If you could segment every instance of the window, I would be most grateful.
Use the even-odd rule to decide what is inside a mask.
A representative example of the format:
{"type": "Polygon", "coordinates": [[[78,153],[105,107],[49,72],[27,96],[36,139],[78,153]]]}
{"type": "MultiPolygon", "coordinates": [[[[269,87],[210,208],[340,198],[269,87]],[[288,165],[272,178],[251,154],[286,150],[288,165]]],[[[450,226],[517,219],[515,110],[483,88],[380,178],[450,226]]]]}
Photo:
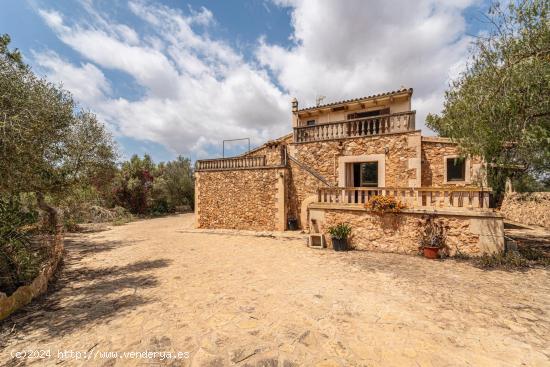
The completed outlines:
{"type": "Polygon", "coordinates": [[[446,163],[447,177],[447,181],[465,181],[466,175],[466,162],[464,158],[455,157],[453,158],[447,158],[446,163]]]}
{"type": "Polygon", "coordinates": [[[306,126],[314,126],[316,124],[316,120],[309,120],[306,122],[306,126]]]}
{"type": "Polygon", "coordinates": [[[389,114],[389,109],[379,109],[381,110],[368,111],[352,113],[347,115],[347,120],[352,119],[363,118],[372,117],[376,116],[389,114]]]}
{"type": "Polygon", "coordinates": [[[363,186],[372,187],[378,187],[378,162],[367,162],[360,164],[360,186],[365,187],[363,186]]]}

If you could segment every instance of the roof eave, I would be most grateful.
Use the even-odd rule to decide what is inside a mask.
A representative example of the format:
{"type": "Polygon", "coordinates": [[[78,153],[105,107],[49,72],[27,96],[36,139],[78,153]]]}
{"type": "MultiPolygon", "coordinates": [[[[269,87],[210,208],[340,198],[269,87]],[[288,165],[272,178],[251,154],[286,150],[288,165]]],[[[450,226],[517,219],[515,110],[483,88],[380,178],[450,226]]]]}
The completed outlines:
{"type": "Polygon", "coordinates": [[[311,112],[324,110],[341,107],[352,104],[364,103],[370,101],[383,98],[394,97],[401,95],[405,95],[411,96],[413,93],[413,88],[405,88],[403,89],[364,97],[336,102],[318,106],[309,107],[297,110],[296,113],[311,112]]]}

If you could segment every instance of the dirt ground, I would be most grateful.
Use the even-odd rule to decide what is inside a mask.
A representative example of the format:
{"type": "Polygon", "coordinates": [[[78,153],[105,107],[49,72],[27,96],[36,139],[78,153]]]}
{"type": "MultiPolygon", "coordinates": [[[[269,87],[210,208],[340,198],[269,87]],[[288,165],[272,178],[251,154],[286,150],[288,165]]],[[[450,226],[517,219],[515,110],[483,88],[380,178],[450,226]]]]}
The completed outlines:
{"type": "Polygon", "coordinates": [[[0,365],[89,365],[122,366],[130,365],[221,366],[548,366],[550,357],[550,278],[548,270],[537,269],[521,272],[483,271],[469,264],[452,261],[432,261],[413,256],[360,252],[338,253],[328,250],[309,250],[302,238],[256,237],[252,235],[193,231],[193,214],[133,222],[103,231],[68,236],[65,266],[50,293],[0,324],[0,365]],[[14,354],[31,350],[50,350],[50,357],[38,358],[14,354]]]}

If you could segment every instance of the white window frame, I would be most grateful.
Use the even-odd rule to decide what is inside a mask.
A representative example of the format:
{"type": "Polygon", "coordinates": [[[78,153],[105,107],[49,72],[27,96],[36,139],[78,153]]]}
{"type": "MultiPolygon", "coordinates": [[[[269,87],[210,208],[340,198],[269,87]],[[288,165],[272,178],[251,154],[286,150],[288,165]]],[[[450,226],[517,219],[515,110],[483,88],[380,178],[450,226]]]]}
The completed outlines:
{"type": "Polygon", "coordinates": [[[471,182],[470,173],[471,169],[469,156],[468,158],[467,156],[465,159],[465,179],[461,181],[454,180],[450,181],[447,178],[447,163],[448,159],[464,158],[465,157],[463,157],[459,155],[445,155],[443,158],[443,166],[444,184],[451,185],[459,185],[470,184],[471,182]]]}
{"type": "Polygon", "coordinates": [[[339,187],[346,187],[346,164],[351,163],[377,162],[378,166],[378,187],[385,187],[385,154],[373,154],[371,155],[347,156],[342,156],[338,158],[338,183],[339,187]]]}

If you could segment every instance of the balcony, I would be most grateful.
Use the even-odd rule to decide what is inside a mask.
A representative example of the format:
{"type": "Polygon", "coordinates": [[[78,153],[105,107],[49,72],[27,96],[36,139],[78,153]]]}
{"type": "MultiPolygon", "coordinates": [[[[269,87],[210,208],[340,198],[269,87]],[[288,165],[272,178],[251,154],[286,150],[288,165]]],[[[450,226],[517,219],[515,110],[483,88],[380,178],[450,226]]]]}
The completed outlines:
{"type": "Polygon", "coordinates": [[[242,157],[214,159],[200,160],[196,161],[195,170],[197,171],[220,170],[231,170],[240,169],[259,168],[267,166],[266,155],[260,156],[242,157]]]}
{"type": "Polygon", "coordinates": [[[398,113],[369,117],[340,121],[332,122],[309,126],[298,127],[294,128],[294,143],[301,143],[339,139],[372,136],[395,133],[410,131],[415,129],[415,111],[398,113]]]}
{"type": "Polygon", "coordinates": [[[332,187],[318,189],[318,204],[329,206],[365,206],[371,197],[377,195],[394,197],[409,209],[452,210],[491,210],[489,206],[491,189],[485,188],[434,188],[430,187],[424,188],[378,188],[356,187],[340,188],[332,187]]]}

